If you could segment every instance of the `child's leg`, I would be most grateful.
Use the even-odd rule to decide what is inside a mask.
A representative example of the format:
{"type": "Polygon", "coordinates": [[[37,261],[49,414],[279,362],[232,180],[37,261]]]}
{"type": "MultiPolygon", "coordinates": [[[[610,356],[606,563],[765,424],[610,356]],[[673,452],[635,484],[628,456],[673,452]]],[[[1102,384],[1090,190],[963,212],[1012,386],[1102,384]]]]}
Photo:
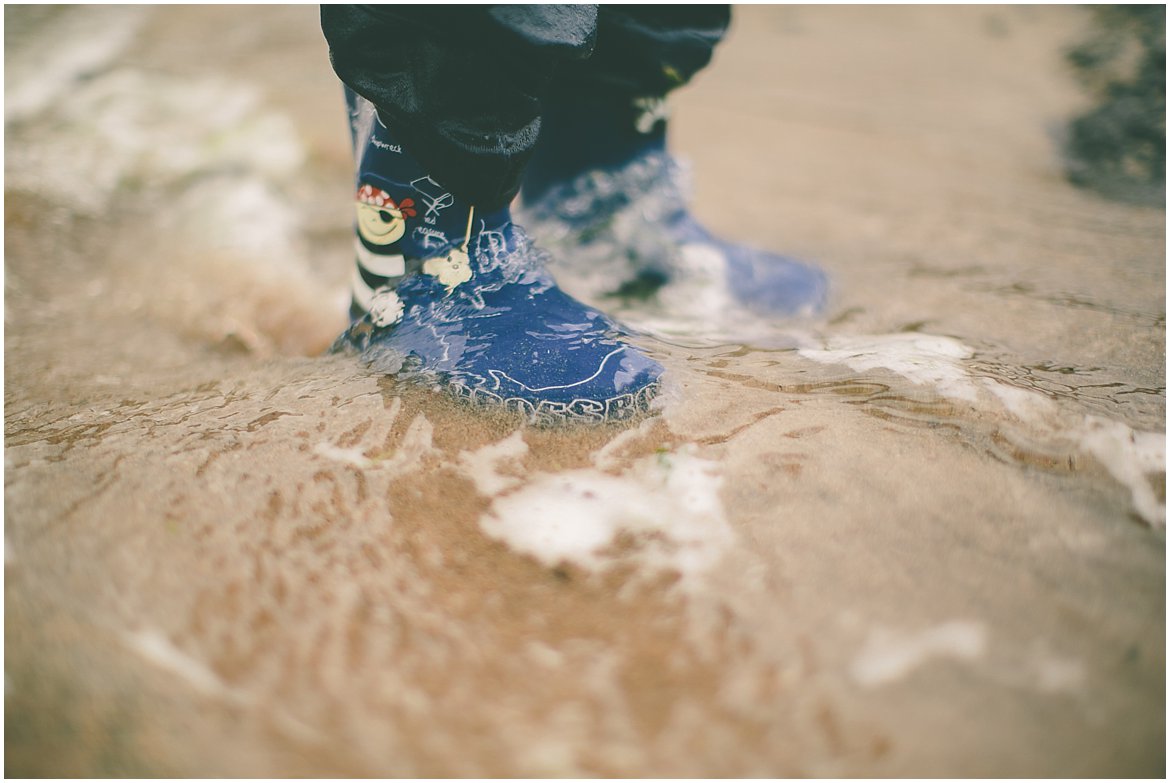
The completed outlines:
{"type": "Polygon", "coordinates": [[[358,350],[369,363],[388,372],[413,371],[464,396],[521,410],[536,418],[621,419],[647,406],[663,368],[623,341],[620,329],[604,315],[563,294],[543,268],[543,258],[512,223],[509,207],[534,144],[540,108],[532,92],[540,87],[552,61],[589,50],[592,17],[569,7],[566,18],[550,17],[546,6],[524,15],[522,9],[348,8],[325,6],[321,11],[334,65],[345,81],[356,156],[354,323],[336,343],[337,350],[358,350]],[[465,14],[480,20],[469,28],[465,14]]]}
{"type": "Polygon", "coordinates": [[[541,136],[534,158],[525,173],[523,197],[530,204],[550,189],[595,169],[617,169],[646,152],[664,150],[666,133],[665,99],[669,92],[685,84],[710,61],[714,49],[726,32],[730,19],[729,5],[661,5],[653,6],[601,6],[596,45],[590,58],[564,64],[558,69],[555,82],[545,97],[541,136]]]}
{"type": "MultiPolygon", "coordinates": [[[[556,248],[557,272],[580,286],[579,293],[592,296],[631,291],[670,293],[667,282],[686,282],[678,298],[685,307],[697,285],[720,288],[728,303],[766,314],[792,314],[815,310],[823,304],[828,286],[824,274],[810,266],[710,234],[692,215],[679,167],[666,152],[666,96],[705,66],[730,21],[727,6],[601,6],[597,44],[592,58],[562,67],[546,99],[540,141],[526,172],[522,194],[529,226],[541,240],[556,248]]],[[[728,128],[727,143],[734,143],[734,128],[728,128]]],[[[766,155],[765,149],[744,154],[766,155]]]]}

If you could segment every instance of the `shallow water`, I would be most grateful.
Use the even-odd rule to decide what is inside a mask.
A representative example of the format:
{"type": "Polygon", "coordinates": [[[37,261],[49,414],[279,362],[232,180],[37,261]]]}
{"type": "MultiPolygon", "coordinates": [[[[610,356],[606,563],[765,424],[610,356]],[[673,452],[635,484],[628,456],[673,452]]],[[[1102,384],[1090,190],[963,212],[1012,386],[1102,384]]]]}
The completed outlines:
{"type": "Polygon", "coordinates": [[[1071,9],[746,8],[714,66],[675,101],[674,145],[694,163],[696,210],[709,227],[822,264],[834,279],[830,307],[820,319],[748,322],[714,311],[662,313],[606,300],[596,303],[645,332],[640,341],[669,371],[659,414],[633,427],[534,429],[318,356],[344,326],[350,258],[349,155],[345,119],[311,9],[6,9],[6,743],[9,768],[27,774],[1156,775],[1164,766],[1165,279],[1163,211],[1102,201],[1063,182],[1050,133],[1082,100],[1058,58],[1087,22],[1071,9]],[[49,40],[70,54],[39,67],[49,40]]]}

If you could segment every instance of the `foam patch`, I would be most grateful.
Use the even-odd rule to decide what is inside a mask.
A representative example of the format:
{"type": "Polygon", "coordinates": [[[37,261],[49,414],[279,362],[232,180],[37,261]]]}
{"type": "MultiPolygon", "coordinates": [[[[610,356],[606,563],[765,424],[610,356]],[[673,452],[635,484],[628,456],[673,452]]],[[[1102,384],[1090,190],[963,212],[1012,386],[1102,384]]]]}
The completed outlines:
{"type": "Polygon", "coordinates": [[[644,458],[619,477],[590,468],[554,474],[541,474],[516,492],[499,497],[479,522],[485,533],[519,552],[533,556],[548,567],[567,562],[597,572],[628,558],[650,568],[676,570],[685,576],[700,573],[712,565],[734,538],[718,494],[722,483],[715,464],[684,450],[644,458]]]}

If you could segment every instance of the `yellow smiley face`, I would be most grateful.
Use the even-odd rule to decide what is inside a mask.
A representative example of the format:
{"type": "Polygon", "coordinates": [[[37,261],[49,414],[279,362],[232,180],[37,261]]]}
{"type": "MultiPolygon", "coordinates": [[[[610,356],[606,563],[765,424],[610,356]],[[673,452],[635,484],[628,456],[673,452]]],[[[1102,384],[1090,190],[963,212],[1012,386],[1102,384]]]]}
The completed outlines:
{"type": "Polygon", "coordinates": [[[358,202],[356,206],[358,230],[362,238],[371,244],[381,246],[390,244],[400,239],[405,233],[406,224],[401,210],[358,202]]]}

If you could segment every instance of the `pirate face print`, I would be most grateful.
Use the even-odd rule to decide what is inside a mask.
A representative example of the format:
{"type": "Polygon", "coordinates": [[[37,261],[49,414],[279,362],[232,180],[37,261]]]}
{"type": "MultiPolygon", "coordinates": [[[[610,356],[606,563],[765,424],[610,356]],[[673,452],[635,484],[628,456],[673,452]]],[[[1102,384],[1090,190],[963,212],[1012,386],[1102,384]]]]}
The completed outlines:
{"type": "Polygon", "coordinates": [[[413,199],[406,198],[397,204],[387,192],[371,184],[364,184],[357,190],[356,201],[357,223],[360,236],[370,244],[379,246],[388,245],[401,239],[405,232],[407,218],[412,218],[416,216],[413,199]]]}

